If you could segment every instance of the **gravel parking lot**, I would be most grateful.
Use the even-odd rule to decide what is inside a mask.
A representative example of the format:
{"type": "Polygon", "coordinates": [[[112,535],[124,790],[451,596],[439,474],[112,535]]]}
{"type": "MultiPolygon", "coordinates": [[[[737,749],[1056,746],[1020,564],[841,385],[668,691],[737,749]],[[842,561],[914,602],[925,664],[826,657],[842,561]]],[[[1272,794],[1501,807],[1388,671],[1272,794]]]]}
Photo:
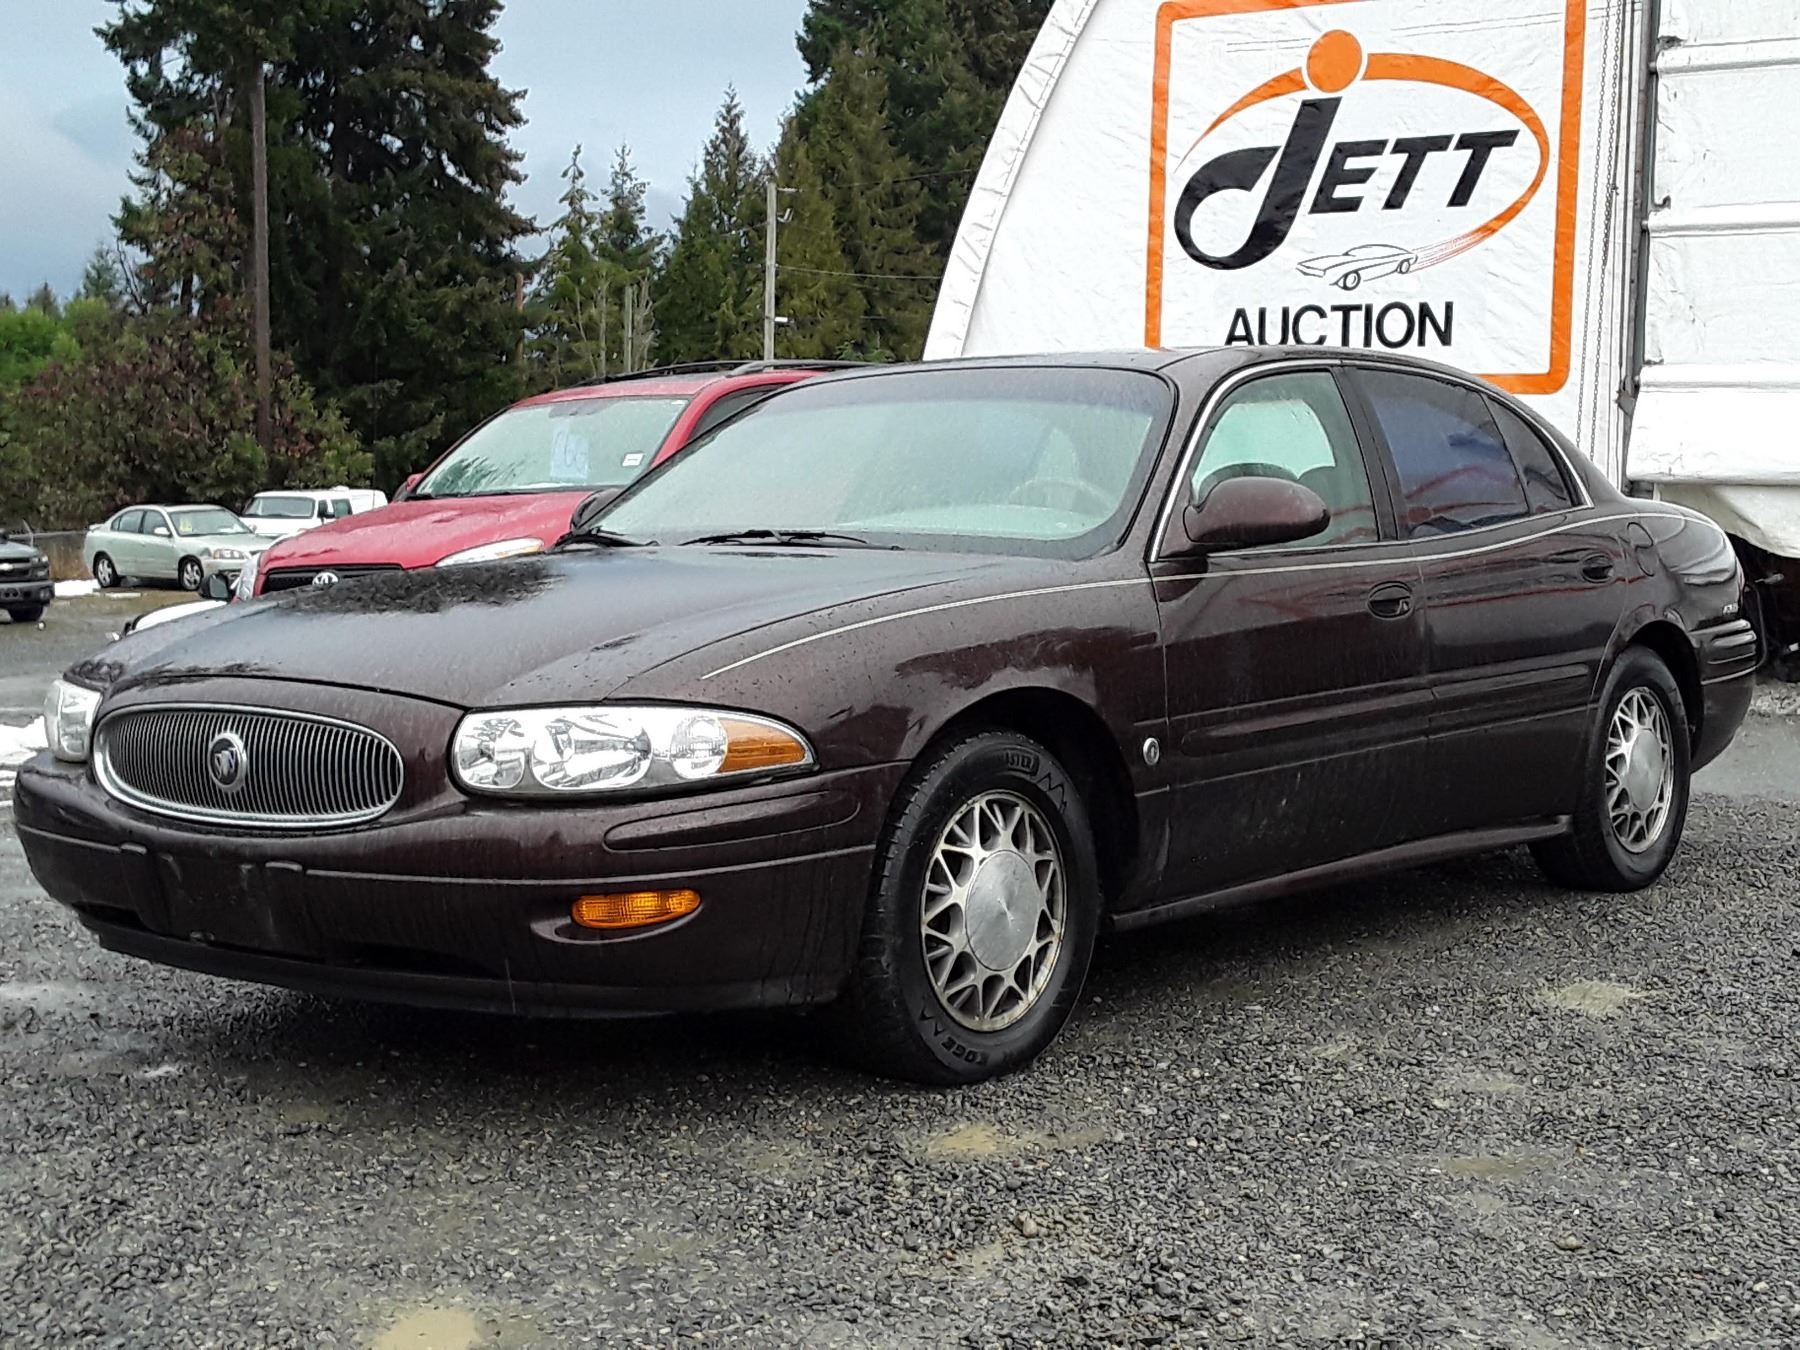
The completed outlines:
{"type": "MultiPolygon", "coordinates": [[[[1701,787],[1678,868],[1652,893],[1624,900],[1572,896],[1546,887],[1522,855],[1472,861],[1164,929],[1104,948],[1076,1023],[1037,1069],[998,1084],[946,1094],[893,1087],[836,1067],[805,1019],[540,1024],[333,1004],[138,965],[99,951],[32,883],[8,821],[0,831],[0,1334],[5,1345],[264,1346],[1346,1344],[1537,1346],[1791,1345],[1800,1340],[1800,924],[1800,720],[1765,715],[1701,787]]],[[[59,604],[40,631],[0,631],[0,723],[23,724],[61,665],[101,644],[131,608],[181,596],[59,604]]]]}

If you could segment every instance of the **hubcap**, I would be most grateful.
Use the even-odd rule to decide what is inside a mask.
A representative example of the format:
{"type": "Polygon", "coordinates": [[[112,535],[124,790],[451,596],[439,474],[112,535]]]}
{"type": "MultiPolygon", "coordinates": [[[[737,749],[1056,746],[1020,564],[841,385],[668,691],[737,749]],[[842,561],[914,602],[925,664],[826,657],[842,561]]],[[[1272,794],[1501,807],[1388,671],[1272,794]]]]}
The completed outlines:
{"type": "Polygon", "coordinates": [[[1058,839],[1043,814],[1022,798],[1007,792],[989,792],[962,806],[941,835],[927,867],[921,915],[923,954],[937,997],[950,1016],[970,1031],[995,1032],[1013,1026],[1031,1011],[1048,985],[1060,955],[1066,915],[1065,873],[1058,839]]]}
{"type": "Polygon", "coordinates": [[[1669,720],[1661,702],[1648,689],[1638,688],[1627,694],[1616,711],[1609,732],[1606,761],[1607,810],[1612,831],[1621,846],[1635,855],[1649,851],[1661,838],[1667,826],[1674,795],[1674,752],[1669,720]]]}

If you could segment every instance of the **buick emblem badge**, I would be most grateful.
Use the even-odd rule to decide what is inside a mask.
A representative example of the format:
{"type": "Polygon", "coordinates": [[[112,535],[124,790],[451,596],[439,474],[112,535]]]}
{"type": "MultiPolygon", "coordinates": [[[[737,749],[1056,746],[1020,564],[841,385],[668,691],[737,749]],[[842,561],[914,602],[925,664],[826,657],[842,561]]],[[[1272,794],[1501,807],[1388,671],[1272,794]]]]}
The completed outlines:
{"type": "Polygon", "coordinates": [[[234,732],[223,732],[212,740],[207,751],[207,769],[214,783],[224,792],[234,793],[242,788],[247,778],[249,761],[244,743],[234,732]]]}
{"type": "Polygon", "coordinates": [[[337,584],[341,578],[337,573],[330,571],[321,571],[312,579],[311,586],[316,589],[328,588],[337,584]]]}

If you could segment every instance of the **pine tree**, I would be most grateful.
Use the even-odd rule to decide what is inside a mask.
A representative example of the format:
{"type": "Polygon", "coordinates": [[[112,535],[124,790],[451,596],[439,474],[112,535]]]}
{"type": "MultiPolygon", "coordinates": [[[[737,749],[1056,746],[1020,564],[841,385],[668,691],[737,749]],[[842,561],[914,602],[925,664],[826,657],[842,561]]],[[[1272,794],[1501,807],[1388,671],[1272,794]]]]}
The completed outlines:
{"type": "Polygon", "coordinates": [[[833,74],[811,103],[807,145],[833,202],[842,252],[865,297],[865,314],[855,346],[867,354],[916,359],[922,352],[942,264],[919,229],[925,193],[914,165],[897,149],[889,118],[886,80],[874,51],[844,49],[835,57],[833,74]]]}
{"type": "Polygon", "coordinates": [[[581,161],[582,147],[576,146],[562,175],[566,187],[561,199],[564,214],[552,225],[550,247],[541,266],[536,294],[534,355],[552,385],[567,385],[575,380],[603,380],[609,372],[609,329],[618,319],[612,305],[609,267],[599,254],[599,218],[581,161]]]}
{"type": "Polygon", "coordinates": [[[688,201],[656,285],[662,358],[671,362],[760,357],[765,167],[749,143],[743,110],[734,91],[729,91],[697,173],[691,180],[688,201]]]}
{"type": "Polygon", "coordinates": [[[774,161],[787,217],[779,232],[778,309],[790,322],[777,332],[777,354],[783,358],[832,359],[859,353],[866,304],[838,240],[838,225],[833,200],[794,119],[788,119],[774,161]]]}
{"type": "Polygon", "coordinates": [[[811,0],[798,43],[814,87],[802,102],[802,121],[809,126],[814,103],[837,72],[840,54],[873,55],[886,80],[897,148],[914,166],[926,191],[920,206],[920,232],[940,258],[947,258],[977,170],[1005,101],[1054,0],[811,0]]]}
{"type": "Polygon", "coordinates": [[[26,309],[39,313],[53,320],[61,318],[62,309],[55,292],[48,282],[44,282],[39,288],[32,292],[26,303],[26,309]]]}
{"type": "Polygon", "coordinates": [[[516,395],[524,381],[513,357],[524,323],[516,298],[525,268],[515,247],[532,226],[505,203],[506,190],[520,180],[517,157],[503,137],[522,122],[518,94],[501,88],[488,68],[499,46],[492,33],[502,0],[139,0],[101,33],[124,62],[145,147],[137,194],[120,218],[122,233],[147,254],[161,296],[198,314],[213,294],[243,290],[249,159],[243,93],[257,62],[267,64],[274,339],[374,448],[389,483],[516,395]],[[218,231],[184,229],[184,215],[197,200],[218,231]]]}
{"type": "Polygon", "coordinates": [[[621,146],[616,153],[599,230],[599,254],[608,266],[613,285],[617,287],[621,313],[631,314],[630,347],[626,348],[626,326],[621,323],[613,348],[617,355],[617,369],[628,372],[647,366],[656,345],[656,326],[651,282],[662,240],[646,223],[648,186],[636,173],[628,147],[621,146]]]}
{"type": "Polygon", "coordinates": [[[77,292],[77,299],[100,302],[110,309],[116,309],[123,303],[125,294],[122,271],[114,251],[102,246],[95,249],[84,269],[81,284],[77,292]]]}

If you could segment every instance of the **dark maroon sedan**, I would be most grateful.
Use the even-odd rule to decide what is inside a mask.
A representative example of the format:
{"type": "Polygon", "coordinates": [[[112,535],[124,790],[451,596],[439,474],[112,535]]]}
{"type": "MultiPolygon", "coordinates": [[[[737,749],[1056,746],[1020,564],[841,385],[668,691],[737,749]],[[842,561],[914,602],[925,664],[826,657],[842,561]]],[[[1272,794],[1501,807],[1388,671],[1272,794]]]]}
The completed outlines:
{"type": "Polygon", "coordinates": [[[509,563],[374,577],[139,634],[70,673],[51,695],[50,751],[19,774],[18,831],[36,874],[109,948],[179,967],[335,994],[545,1014],[826,1005],[882,1071],[936,1083],[974,1080],[1024,1064],[1051,1041],[1077,998],[1098,933],[1463,853],[1528,845],[1559,884],[1626,891],[1655,882],[1679,846],[1692,771],[1721,752],[1744,716],[1760,651],[1726,535],[1693,512],[1624,497],[1522,405],[1465,375],[1385,356],[1243,349],[1193,354],[1016,360],[888,370],[805,383],[726,425],[581,526],[556,554],[509,563]]]}

